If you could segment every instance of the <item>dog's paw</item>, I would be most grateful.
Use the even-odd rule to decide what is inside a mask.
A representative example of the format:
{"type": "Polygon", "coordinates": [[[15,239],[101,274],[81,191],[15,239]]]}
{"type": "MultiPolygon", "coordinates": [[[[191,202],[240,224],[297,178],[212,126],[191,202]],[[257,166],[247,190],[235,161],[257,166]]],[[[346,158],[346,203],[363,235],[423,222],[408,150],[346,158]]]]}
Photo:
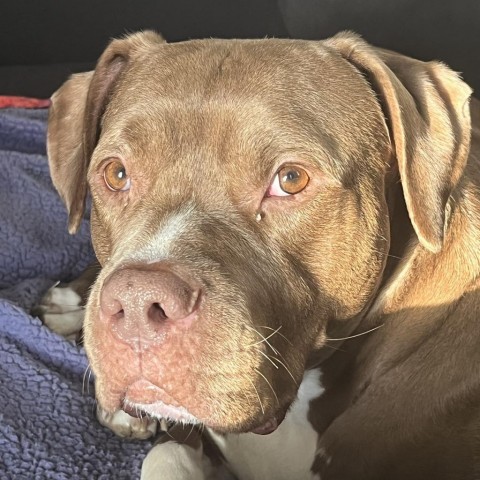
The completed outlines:
{"type": "Polygon", "coordinates": [[[67,338],[76,338],[82,329],[85,312],[85,308],[82,304],[82,299],[78,293],[67,284],[63,286],[57,284],[48,290],[41,300],[39,305],[32,309],[32,314],[38,316],[46,326],[47,326],[53,331],[67,338]]]}
{"type": "Polygon", "coordinates": [[[145,417],[141,418],[132,417],[121,409],[113,413],[108,413],[100,407],[97,407],[97,419],[102,425],[112,430],[116,434],[121,437],[140,439],[147,439],[155,435],[157,431],[157,420],[145,417]]]}

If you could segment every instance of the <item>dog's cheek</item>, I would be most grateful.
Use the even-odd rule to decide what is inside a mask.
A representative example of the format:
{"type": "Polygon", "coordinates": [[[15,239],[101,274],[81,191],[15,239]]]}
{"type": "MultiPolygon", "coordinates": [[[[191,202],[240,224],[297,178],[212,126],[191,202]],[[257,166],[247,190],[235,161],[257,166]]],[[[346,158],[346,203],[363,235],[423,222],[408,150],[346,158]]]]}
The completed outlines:
{"type": "MultiPolygon", "coordinates": [[[[342,192],[336,202],[331,201],[328,208],[314,214],[318,217],[315,228],[310,230],[311,235],[298,245],[300,257],[307,259],[307,267],[314,278],[324,302],[330,305],[318,306],[322,310],[329,306],[336,319],[345,319],[355,316],[365,307],[375,290],[383,271],[389,248],[389,229],[387,208],[384,201],[371,186],[359,193],[351,191],[342,192]],[[315,256],[310,255],[312,251],[316,252],[315,256]]],[[[320,333],[318,341],[322,340],[320,333]]]]}

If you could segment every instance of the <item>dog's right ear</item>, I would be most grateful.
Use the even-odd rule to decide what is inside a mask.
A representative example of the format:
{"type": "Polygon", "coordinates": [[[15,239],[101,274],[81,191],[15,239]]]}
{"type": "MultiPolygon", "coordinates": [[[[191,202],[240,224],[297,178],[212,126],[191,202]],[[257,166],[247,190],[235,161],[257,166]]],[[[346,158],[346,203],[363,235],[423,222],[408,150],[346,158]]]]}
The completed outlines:
{"type": "Polygon", "coordinates": [[[53,96],[48,121],[47,148],[52,179],[69,212],[69,233],[75,233],[78,229],[84,212],[87,193],[87,171],[90,160],[101,133],[101,120],[115,89],[128,65],[135,57],[149,52],[151,47],[164,42],[163,38],[154,32],[145,31],[112,41],[100,58],[94,72],[73,75],[53,96]]]}
{"type": "Polygon", "coordinates": [[[66,206],[69,213],[69,229],[70,233],[76,232],[79,226],[84,209],[87,189],[83,141],[83,126],[87,95],[93,74],[93,72],[74,75],[57,90],[51,99],[52,103],[49,112],[47,140],[47,149],[52,180],[66,206]]]}

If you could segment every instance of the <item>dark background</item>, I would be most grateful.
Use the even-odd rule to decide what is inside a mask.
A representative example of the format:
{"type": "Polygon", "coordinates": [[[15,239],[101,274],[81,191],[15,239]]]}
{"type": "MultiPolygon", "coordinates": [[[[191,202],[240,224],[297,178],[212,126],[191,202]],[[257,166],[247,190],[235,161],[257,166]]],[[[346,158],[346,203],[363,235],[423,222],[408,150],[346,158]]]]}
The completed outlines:
{"type": "Polygon", "coordinates": [[[343,29],[354,30],[376,45],[395,50],[425,60],[440,59],[461,73],[471,86],[480,91],[480,0],[141,0],[0,0],[0,94],[10,94],[47,97],[61,84],[70,73],[91,69],[110,38],[141,29],[151,28],[161,32],[168,41],[178,41],[193,38],[216,37],[233,38],[284,37],[318,39],[328,37],[343,29]]]}

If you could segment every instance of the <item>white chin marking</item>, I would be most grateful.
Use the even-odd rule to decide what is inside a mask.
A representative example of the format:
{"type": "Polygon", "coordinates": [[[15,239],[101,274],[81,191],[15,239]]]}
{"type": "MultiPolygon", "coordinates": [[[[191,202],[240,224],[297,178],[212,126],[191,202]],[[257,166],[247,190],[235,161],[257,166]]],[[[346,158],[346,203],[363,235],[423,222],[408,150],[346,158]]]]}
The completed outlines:
{"type": "Polygon", "coordinates": [[[191,414],[183,407],[177,407],[163,403],[164,402],[159,401],[149,404],[145,404],[135,403],[125,400],[126,405],[130,408],[144,412],[150,416],[159,420],[163,419],[169,421],[186,424],[193,424],[193,425],[201,423],[196,417],[191,414]]]}

